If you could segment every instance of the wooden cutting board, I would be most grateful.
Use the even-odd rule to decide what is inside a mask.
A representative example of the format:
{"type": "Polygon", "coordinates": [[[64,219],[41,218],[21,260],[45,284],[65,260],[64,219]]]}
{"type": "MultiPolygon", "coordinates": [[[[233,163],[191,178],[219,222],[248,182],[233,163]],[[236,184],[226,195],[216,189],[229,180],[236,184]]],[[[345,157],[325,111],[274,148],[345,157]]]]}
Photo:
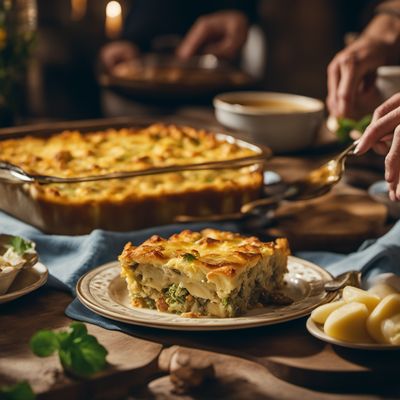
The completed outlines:
{"type": "Polygon", "coordinates": [[[284,203],[276,212],[274,225],[267,230],[267,235],[288,237],[292,250],[323,250],[341,252],[347,252],[354,251],[364,240],[377,237],[384,233],[387,216],[387,210],[385,206],[372,200],[364,191],[339,184],[332,192],[320,198],[304,201],[284,203]]]}
{"type": "MultiPolygon", "coordinates": [[[[222,332],[210,332],[206,334],[189,334],[182,332],[175,341],[184,347],[201,348],[205,350],[231,355],[254,362],[264,367],[275,376],[289,383],[317,390],[332,391],[338,393],[370,393],[374,391],[381,394],[400,394],[400,389],[398,377],[398,368],[400,351],[373,351],[345,349],[322,342],[310,335],[305,328],[306,318],[282,324],[240,331],[222,332]]],[[[237,367],[239,361],[231,360],[232,368],[237,367]]],[[[163,364],[166,364],[166,349],[160,359],[164,357],[163,364]]],[[[292,398],[298,398],[292,390],[292,398]]],[[[173,349],[168,349],[170,357],[173,349]]],[[[321,393],[319,398],[326,398],[321,393]]]]}
{"type": "Polygon", "coordinates": [[[39,358],[32,353],[29,348],[29,339],[38,329],[66,329],[71,322],[64,314],[63,310],[71,300],[70,296],[63,293],[41,289],[36,292],[10,303],[5,304],[0,306],[0,386],[26,380],[30,383],[39,400],[55,399],[59,400],[116,399],[126,395],[132,387],[139,386],[148,379],[156,374],[158,370],[157,358],[163,347],[159,344],[128,336],[119,332],[106,330],[99,327],[87,324],[90,333],[94,334],[97,338],[109,351],[107,358],[109,366],[106,370],[90,379],[84,380],[71,379],[63,373],[58,359],[56,355],[45,358],[39,358]]]}

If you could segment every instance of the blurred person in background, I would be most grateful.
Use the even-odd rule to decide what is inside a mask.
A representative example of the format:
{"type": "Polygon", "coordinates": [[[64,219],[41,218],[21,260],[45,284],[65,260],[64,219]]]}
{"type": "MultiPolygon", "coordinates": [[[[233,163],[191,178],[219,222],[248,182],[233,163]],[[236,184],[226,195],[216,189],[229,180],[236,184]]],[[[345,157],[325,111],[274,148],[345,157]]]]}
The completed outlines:
{"type": "Polygon", "coordinates": [[[389,195],[392,200],[400,200],[400,93],[396,94],[381,104],[382,99],[376,84],[377,69],[381,66],[399,64],[400,58],[400,0],[383,1],[377,8],[375,16],[357,39],[334,57],[328,67],[328,91],[327,104],[330,114],[335,117],[346,117],[359,118],[375,109],[371,123],[367,128],[355,149],[355,153],[360,155],[372,148],[379,154],[386,155],[385,162],[385,178],[389,186],[389,195]]]}
{"type": "Polygon", "coordinates": [[[163,46],[161,41],[169,39],[169,45],[173,44],[175,54],[181,59],[185,60],[195,55],[208,53],[229,61],[233,61],[238,58],[247,37],[249,26],[256,16],[256,0],[194,0],[190,1],[174,0],[134,0],[125,21],[122,39],[105,45],[101,51],[100,58],[106,68],[111,71],[118,63],[130,61],[137,57],[142,53],[156,50],[163,46]]]}
{"type": "Polygon", "coordinates": [[[328,91],[327,104],[330,114],[336,117],[350,117],[359,118],[373,110],[379,103],[381,99],[375,83],[377,68],[384,65],[398,64],[400,57],[400,0],[382,2],[376,9],[375,16],[360,35],[350,44],[333,58],[328,67],[328,91]]]}

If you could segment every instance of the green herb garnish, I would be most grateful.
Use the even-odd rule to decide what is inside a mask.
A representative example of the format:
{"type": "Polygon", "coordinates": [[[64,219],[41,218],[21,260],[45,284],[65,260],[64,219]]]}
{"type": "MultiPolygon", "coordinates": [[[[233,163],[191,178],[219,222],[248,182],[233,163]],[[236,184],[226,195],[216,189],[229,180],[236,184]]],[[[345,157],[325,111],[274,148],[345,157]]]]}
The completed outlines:
{"type": "Polygon", "coordinates": [[[187,262],[192,262],[196,260],[197,259],[196,256],[190,253],[186,253],[184,254],[183,255],[183,259],[187,262]]]}
{"type": "Polygon", "coordinates": [[[22,255],[33,248],[34,247],[32,242],[24,239],[22,237],[16,236],[11,239],[10,245],[11,243],[11,246],[18,255],[22,255]]]}
{"type": "Polygon", "coordinates": [[[67,331],[62,331],[58,332],[49,330],[40,330],[30,339],[30,347],[34,354],[40,357],[47,357],[57,351],[61,363],[64,369],[73,373],[81,377],[88,377],[99,371],[103,370],[106,366],[106,357],[108,353],[106,349],[101,345],[93,335],[88,334],[86,326],[81,323],[72,323],[67,331]]]}
{"type": "Polygon", "coordinates": [[[183,304],[186,302],[186,298],[189,294],[189,292],[184,288],[179,285],[173,284],[167,289],[166,294],[166,299],[165,297],[166,303],[170,305],[176,303],[183,304]]]}
{"type": "Polygon", "coordinates": [[[0,400],[32,400],[37,399],[29,383],[25,381],[21,381],[13,385],[5,386],[0,387],[0,400]]]}
{"type": "Polygon", "coordinates": [[[339,126],[336,132],[337,137],[338,137],[340,142],[348,142],[352,140],[350,136],[350,132],[354,130],[358,131],[362,134],[371,122],[373,116],[367,115],[361,119],[357,121],[352,119],[346,118],[338,118],[338,122],[339,126]]]}

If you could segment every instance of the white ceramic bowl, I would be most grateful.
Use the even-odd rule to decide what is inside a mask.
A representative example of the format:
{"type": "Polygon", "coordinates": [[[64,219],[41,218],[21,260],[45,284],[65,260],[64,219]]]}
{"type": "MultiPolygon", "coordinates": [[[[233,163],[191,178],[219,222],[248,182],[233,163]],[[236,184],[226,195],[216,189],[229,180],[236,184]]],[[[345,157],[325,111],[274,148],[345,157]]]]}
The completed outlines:
{"type": "Polygon", "coordinates": [[[396,66],[382,66],[377,69],[377,79],[376,84],[380,93],[382,97],[382,100],[386,100],[392,96],[400,91],[400,66],[394,65],[396,66]]]}
{"type": "Polygon", "coordinates": [[[249,133],[253,141],[268,146],[276,153],[291,152],[304,149],[313,144],[317,132],[324,118],[324,103],[316,99],[290,94],[267,92],[232,92],[220,94],[214,98],[215,115],[218,121],[224,126],[249,133]],[[291,106],[292,110],[285,110],[272,107],[262,107],[251,105],[244,105],[250,102],[269,102],[284,103],[291,106]]]}
{"type": "Polygon", "coordinates": [[[371,198],[378,202],[382,203],[387,206],[389,216],[393,219],[400,219],[400,202],[395,201],[391,201],[388,194],[388,186],[387,182],[382,180],[383,181],[378,181],[373,184],[369,187],[368,192],[371,198]]]}

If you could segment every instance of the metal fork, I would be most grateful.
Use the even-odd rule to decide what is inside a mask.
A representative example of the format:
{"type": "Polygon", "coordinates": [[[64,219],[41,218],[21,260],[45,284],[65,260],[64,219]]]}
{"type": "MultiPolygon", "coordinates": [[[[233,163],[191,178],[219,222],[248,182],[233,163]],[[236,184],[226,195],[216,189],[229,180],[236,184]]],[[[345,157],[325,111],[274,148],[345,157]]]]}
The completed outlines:
{"type": "Polygon", "coordinates": [[[0,161],[0,180],[16,183],[38,183],[42,184],[65,183],[76,183],[117,179],[124,179],[145,176],[185,171],[204,170],[213,169],[217,170],[222,169],[237,168],[265,163],[265,156],[261,153],[260,155],[240,158],[231,160],[210,162],[182,165],[175,165],[163,167],[157,167],[134,171],[127,171],[115,172],[106,174],[77,177],[60,177],[36,174],[31,174],[25,171],[21,168],[9,162],[0,161]]]}

